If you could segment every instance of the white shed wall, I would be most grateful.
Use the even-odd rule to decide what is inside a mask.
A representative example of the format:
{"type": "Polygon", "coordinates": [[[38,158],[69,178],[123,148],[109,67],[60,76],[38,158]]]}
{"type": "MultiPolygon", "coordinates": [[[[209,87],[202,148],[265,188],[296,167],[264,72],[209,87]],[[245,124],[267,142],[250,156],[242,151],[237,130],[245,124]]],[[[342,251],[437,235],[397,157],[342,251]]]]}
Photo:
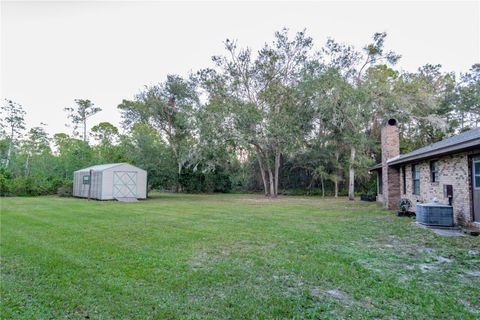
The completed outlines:
{"type": "MultiPolygon", "coordinates": [[[[90,188],[90,198],[102,200],[110,200],[114,199],[114,179],[117,179],[116,184],[120,183],[119,177],[123,177],[126,178],[126,173],[130,177],[134,177],[134,181],[136,188],[132,189],[132,185],[128,185],[128,190],[136,193],[136,198],[141,199],[146,199],[147,191],[147,172],[144,170],[128,164],[121,164],[99,171],[91,170],[90,186],[87,184],[83,185],[83,176],[90,174],[90,170],[79,171],[75,171],[74,176],[73,195],[77,197],[89,198],[89,186],[90,188]]],[[[132,182],[130,178],[126,180],[130,183],[132,182]]],[[[117,195],[119,194],[118,189],[116,189],[117,195]]]]}
{"type": "Polygon", "coordinates": [[[114,189],[114,172],[136,172],[136,197],[139,199],[146,199],[147,181],[147,172],[144,170],[128,164],[123,164],[118,166],[107,169],[103,171],[103,195],[102,199],[106,200],[115,198],[113,193],[114,189]]]}
{"type": "Polygon", "coordinates": [[[108,170],[105,170],[103,173],[102,195],[102,200],[109,200],[114,199],[113,196],[113,170],[114,168],[108,170]]]}
{"type": "Polygon", "coordinates": [[[101,189],[102,183],[102,171],[78,171],[74,173],[73,196],[80,197],[88,198],[89,197],[93,199],[101,199],[102,187],[101,189]],[[83,176],[90,176],[90,184],[83,184],[83,176]],[[90,191],[90,196],[88,195],[90,191]]]}

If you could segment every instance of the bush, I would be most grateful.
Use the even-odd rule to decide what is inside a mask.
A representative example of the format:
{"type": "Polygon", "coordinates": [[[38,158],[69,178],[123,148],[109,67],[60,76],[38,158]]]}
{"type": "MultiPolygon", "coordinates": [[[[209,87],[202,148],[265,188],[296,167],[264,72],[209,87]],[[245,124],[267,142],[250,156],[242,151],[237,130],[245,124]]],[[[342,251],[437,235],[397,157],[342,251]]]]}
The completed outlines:
{"type": "Polygon", "coordinates": [[[71,183],[67,183],[57,188],[57,195],[60,197],[72,197],[73,195],[73,184],[71,183]]]}
{"type": "Polygon", "coordinates": [[[215,192],[229,193],[232,189],[232,183],[230,178],[227,174],[220,170],[204,173],[199,170],[195,170],[195,171],[189,168],[184,171],[180,177],[180,185],[182,186],[182,190],[188,193],[215,192]]]}
{"type": "Polygon", "coordinates": [[[3,168],[1,169],[0,170],[0,196],[7,196],[11,195],[12,185],[11,173],[5,169],[3,168]]]}
{"type": "Polygon", "coordinates": [[[16,178],[11,182],[13,182],[13,186],[11,191],[12,195],[19,196],[32,196],[45,195],[50,193],[49,186],[48,182],[40,180],[30,176],[26,177],[20,177],[16,178]]]}
{"type": "Polygon", "coordinates": [[[72,183],[58,178],[38,176],[17,177],[13,178],[11,173],[5,169],[0,169],[0,196],[34,196],[55,194],[60,187],[66,186],[66,191],[61,193],[68,192],[68,188],[71,188],[72,183]]]}

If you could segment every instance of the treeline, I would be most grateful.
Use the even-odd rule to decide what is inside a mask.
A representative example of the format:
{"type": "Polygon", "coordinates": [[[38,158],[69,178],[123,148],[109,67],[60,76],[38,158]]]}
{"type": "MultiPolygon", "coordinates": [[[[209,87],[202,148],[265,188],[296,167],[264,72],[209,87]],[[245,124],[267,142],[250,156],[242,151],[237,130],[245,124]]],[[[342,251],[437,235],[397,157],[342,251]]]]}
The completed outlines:
{"type": "Polygon", "coordinates": [[[315,48],[312,39],[300,31],[290,38],[286,29],[276,33],[274,39],[255,53],[250,49],[239,47],[235,41],[225,41],[225,55],[215,56],[211,67],[199,71],[186,78],[170,75],[163,82],[143,88],[135,98],[123,100],[118,107],[123,119],[120,129],[107,122],[100,123],[87,130],[92,117],[102,110],[88,100],[75,100],[75,105],[64,109],[73,129],[71,135],[59,133],[50,138],[42,125],[29,129],[25,128],[23,106],[7,99],[2,107],[0,190],[1,195],[35,195],[59,193],[66,196],[71,192],[72,172],[80,168],[99,163],[128,162],[148,170],[148,188],[181,192],[200,192],[261,191],[272,198],[282,193],[298,194],[347,195],[352,200],[357,192],[375,193],[375,182],[367,169],[380,160],[379,139],[382,120],[392,117],[399,119],[403,153],[478,125],[480,118],[480,64],[475,64],[465,73],[458,74],[442,72],[440,65],[428,64],[413,72],[400,71],[395,66],[401,56],[384,48],[386,33],[376,33],[371,42],[360,49],[330,40],[320,49],[315,48]]]}

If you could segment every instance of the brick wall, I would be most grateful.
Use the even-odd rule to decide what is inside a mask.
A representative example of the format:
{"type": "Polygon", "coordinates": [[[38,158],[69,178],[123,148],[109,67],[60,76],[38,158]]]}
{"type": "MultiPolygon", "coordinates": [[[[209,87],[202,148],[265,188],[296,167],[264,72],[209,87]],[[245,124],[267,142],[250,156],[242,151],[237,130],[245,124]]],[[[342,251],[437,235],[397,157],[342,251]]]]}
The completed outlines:
{"type": "Polygon", "coordinates": [[[455,155],[447,156],[437,159],[439,172],[437,182],[431,182],[430,161],[422,161],[418,163],[420,170],[420,195],[413,195],[412,165],[403,166],[400,172],[400,189],[402,198],[407,198],[412,202],[413,206],[412,210],[415,211],[415,206],[416,202],[432,202],[434,198],[443,203],[448,204],[448,199],[444,194],[444,185],[453,185],[453,202],[454,218],[455,224],[466,225],[473,221],[471,185],[471,175],[469,163],[469,153],[462,153],[455,155]],[[406,179],[406,192],[404,195],[403,190],[402,171],[405,167],[406,179]]]}

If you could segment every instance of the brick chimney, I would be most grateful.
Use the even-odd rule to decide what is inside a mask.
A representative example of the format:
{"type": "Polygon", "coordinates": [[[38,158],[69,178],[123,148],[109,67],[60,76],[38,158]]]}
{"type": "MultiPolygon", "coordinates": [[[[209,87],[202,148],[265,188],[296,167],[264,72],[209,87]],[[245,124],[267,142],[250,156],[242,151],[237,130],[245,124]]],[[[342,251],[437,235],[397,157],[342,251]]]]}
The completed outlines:
{"type": "Polygon", "coordinates": [[[399,130],[397,120],[392,118],[384,123],[381,130],[381,141],[382,163],[383,202],[384,207],[390,209],[397,209],[399,204],[400,196],[400,173],[399,168],[387,167],[387,161],[400,155],[399,130]]]}

